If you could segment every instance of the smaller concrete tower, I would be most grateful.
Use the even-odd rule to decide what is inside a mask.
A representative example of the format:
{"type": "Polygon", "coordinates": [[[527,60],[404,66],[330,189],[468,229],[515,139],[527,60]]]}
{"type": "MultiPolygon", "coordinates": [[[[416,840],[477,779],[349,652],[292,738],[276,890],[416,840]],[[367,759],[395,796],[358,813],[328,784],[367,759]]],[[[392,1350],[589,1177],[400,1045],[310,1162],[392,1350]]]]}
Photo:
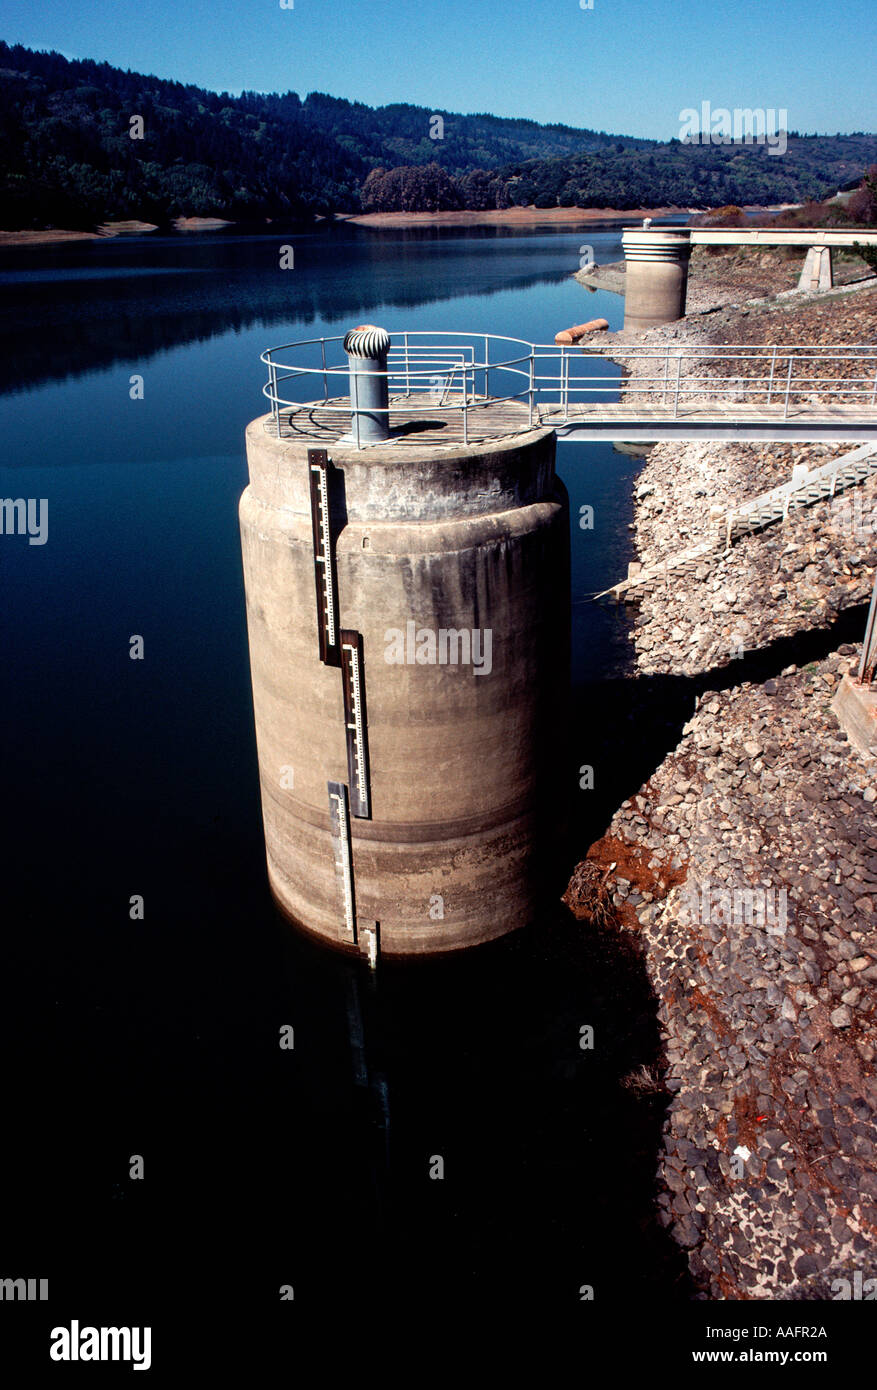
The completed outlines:
{"type": "Polygon", "coordinates": [[[623,231],[622,240],[626,263],[626,275],[624,329],[637,331],[679,319],[685,312],[690,243],[688,229],[649,228],[623,231]]]}

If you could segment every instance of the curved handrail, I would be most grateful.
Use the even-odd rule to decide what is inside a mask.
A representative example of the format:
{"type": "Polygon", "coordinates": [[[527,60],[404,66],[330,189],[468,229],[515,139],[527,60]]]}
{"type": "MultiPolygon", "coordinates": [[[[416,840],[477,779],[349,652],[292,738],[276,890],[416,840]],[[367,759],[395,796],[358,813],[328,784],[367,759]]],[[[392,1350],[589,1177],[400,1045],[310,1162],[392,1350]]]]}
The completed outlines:
{"type": "MultiPolygon", "coordinates": [[[[386,406],[369,403],[368,414],[388,417],[411,409],[413,397],[430,392],[429,411],[462,414],[464,440],[469,412],[519,401],[527,409],[522,429],[542,422],[536,406],[546,408],[553,425],[569,419],[571,405],[578,411],[601,403],[593,398],[620,391],[628,397],[656,400],[676,418],[679,407],[694,396],[761,400],[783,406],[786,419],[792,399],[808,395],[811,402],[863,399],[871,409],[877,408],[877,345],[844,343],[736,344],[536,344],[516,337],[463,330],[404,330],[392,330],[386,368],[368,374],[386,379],[391,395],[386,406]],[[489,386],[498,373],[507,373],[520,387],[492,396],[489,386]],[[611,369],[606,374],[594,373],[590,365],[600,359],[611,369]],[[848,375],[839,375],[838,363],[844,363],[848,375]]],[[[270,375],[261,392],[271,405],[275,423],[280,428],[279,410],[319,409],[338,415],[352,413],[348,391],[330,395],[330,383],[350,377],[341,334],[300,340],[266,349],[260,356],[270,375]],[[315,377],[322,378],[322,400],[291,400],[281,386],[315,377]],[[318,348],[320,361],[314,365],[287,360],[304,350],[318,348]]],[[[357,411],[352,411],[358,436],[357,411]]]]}
{"type": "MultiPolygon", "coordinates": [[[[468,442],[468,416],[473,411],[519,402],[527,406],[527,426],[534,423],[536,390],[534,381],[535,361],[533,344],[511,336],[444,330],[395,330],[389,333],[390,347],[385,368],[369,371],[368,376],[384,378],[392,395],[385,406],[369,403],[368,415],[385,417],[389,425],[392,415],[411,409],[412,396],[429,394],[439,398],[428,401],[430,413],[462,414],[464,442],[468,442]],[[499,372],[520,380],[520,387],[500,394],[490,392],[491,372],[495,383],[499,372]],[[502,345],[500,356],[491,361],[491,346],[502,345]],[[476,374],[481,374],[484,390],[479,394],[476,385],[476,374]]],[[[315,407],[332,415],[352,414],[358,443],[358,417],[345,390],[330,396],[331,384],[337,380],[349,381],[349,364],[343,348],[346,334],[302,340],[266,349],[259,358],[269,369],[269,378],[261,392],[271,406],[275,424],[280,429],[280,410],[293,412],[315,407]],[[280,388],[310,378],[322,379],[322,400],[305,402],[288,398],[296,387],[280,388]],[[319,347],[321,361],[312,365],[290,360],[297,352],[319,347]]]]}
{"type": "MultiPolygon", "coordinates": [[[[533,342],[506,335],[496,335],[477,330],[424,330],[400,329],[398,330],[387,330],[392,342],[398,339],[425,338],[429,340],[448,337],[455,338],[476,338],[482,341],[509,342],[515,343],[530,349],[534,346],[533,342]]],[[[343,344],[345,334],[301,340],[266,349],[261,356],[264,361],[266,355],[292,347],[310,346],[314,344],[336,342],[343,344]]]]}

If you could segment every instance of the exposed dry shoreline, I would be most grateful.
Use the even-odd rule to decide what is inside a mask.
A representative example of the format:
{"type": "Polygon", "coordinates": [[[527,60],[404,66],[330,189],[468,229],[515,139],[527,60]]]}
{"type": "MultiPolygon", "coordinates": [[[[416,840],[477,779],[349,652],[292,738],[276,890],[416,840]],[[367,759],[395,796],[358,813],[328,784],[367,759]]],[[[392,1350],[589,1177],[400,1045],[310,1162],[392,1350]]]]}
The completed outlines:
{"type": "MultiPolygon", "coordinates": [[[[129,236],[146,236],[160,230],[158,225],[136,220],[102,223],[96,231],[53,229],[6,231],[0,230],[0,247],[25,246],[82,241],[90,241],[129,236]]],[[[217,231],[234,224],[221,218],[199,217],[180,217],[174,220],[174,229],[180,233],[199,233],[217,231]]]]}
{"type": "MultiPolygon", "coordinates": [[[[428,225],[476,226],[481,225],[574,225],[662,216],[685,210],[670,208],[632,210],[556,208],[543,210],[532,208],[511,208],[506,210],[418,213],[337,214],[334,220],[375,227],[410,227],[428,225]]],[[[81,231],[60,229],[0,231],[0,247],[22,246],[95,240],[108,236],[150,234],[158,229],[155,225],[143,222],[104,223],[98,231],[81,231]]],[[[175,220],[174,227],[177,232],[199,232],[218,231],[235,224],[219,218],[181,217],[175,220]]],[[[269,230],[271,224],[266,222],[265,231],[269,230]]]]}
{"type": "MultiPolygon", "coordinates": [[[[660,1219],[686,1253],[701,1298],[830,1300],[836,1280],[877,1276],[877,820],[877,762],[853,751],[830,706],[839,682],[854,661],[877,565],[877,477],[827,502],[815,504],[642,595],[633,633],[635,676],[642,686],[643,739],[664,749],[646,783],[620,806],[571,883],[567,901],[586,909],[607,869],[607,900],[621,931],[636,938],[656,1000],[664,1053],[662,1078],[667,1104],[656,1197],[660,1219]]],[[[694,271],[689,298],[702,311],[644,335],[618,334],[615,341],[873,343],[877,316],[875,281],[841,293],[761,299],[767,278],[785,292],[798,266],[732,256],[694,271]]],[[[700,542],[710,531],[710,504],[730,505],[789,479],[793,463],[816,466],[854,446],[665,443],[655,446],[637,480],[634,534],[639,561],[650,565],[700,542]]]]}
{"type": "Polygon", "coordinates": [[[402,227],[424,225],[507,225],[511,226],[568,224],[573,225],[609,220],[616,221],[666,216],[686,210],[676,208],[638,209],[623,211],[611,208],[593,209],[561,208],[541,209],[516,207],[502,210],[429,212],[420,213],[396,212],[343,215],[337,219],[368,226],[402,227]]]}
{"type": "MultiPolygon", "coordinates": [[[[620,222],[682,214],[690,215],[700,210],[693,208],[665,207],[624,210],[613,208],[559,208],[539,209],[532,207],[477,211],[356,213],[337,213],[333,220],[375,227],[411,227],[427,225],[475,226],[482,225],[534,226],[541,225],[583,225],[596,222],[620,222]]],[[[32,245],[81,240],[94,240],[100,236],[126,234],[145,234],[157,230],[152,223],[104,223],[100,231],[76,231],[60,229],[0,231],[0,246],[32,245]]],[[[234,224],[219,218],[199,217],[181,217],[175,220],[176,231],[217,231],[234,224]]],[[[784,204],[750,210],[775,213],[798,205],[784,204]]],[[[271,219],[266,219],[266,230],[271,224],[271,219]]]]}
{"type": "Polygon", "coordinates": [[[102,237],[96,232],[56,229],[24,230],[14,231],[0,230],[0,247],[29,246],[48,244],[98,240],[102,237]]]}

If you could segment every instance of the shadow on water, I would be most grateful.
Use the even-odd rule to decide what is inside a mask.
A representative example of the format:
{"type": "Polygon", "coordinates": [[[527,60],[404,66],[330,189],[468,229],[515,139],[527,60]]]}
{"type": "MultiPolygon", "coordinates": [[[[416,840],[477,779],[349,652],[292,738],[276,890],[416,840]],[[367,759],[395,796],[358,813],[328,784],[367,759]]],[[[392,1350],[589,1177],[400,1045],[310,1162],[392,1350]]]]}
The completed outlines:
{"type": "Polygon", "coordinates": [[[118,862],[110,858],[90,915],[88,885],[61,852],[55,890],[37,889],[37,865],[20,879],[38,906],[13,917],[24,956],[3,1016],[29,1066],[6,1087],[18,1143],[5,1149],[1,1173],[16,1201],[6,1223],[5,1249],[13,1265],[40,1267],[94,1322],[154,1321],[166,1340],[217,1314],[217,1300],[233,1297],[238,1319],[278,1309],[280,1288],[290,1285],[298,1310],[384,1306],[473,1311],[489,1305],[574,1310],[587,1283],[604,1306],[642,1299],[655,1303],[690,1297],[681,1254],[654,1221],[655,1175],[666,1096],[639,1095],[624,1079],[659,1056],[654,1002],[634,948],[574,921],[560,908],[511,937],[461,956],[410,963],[381,961],[377,974],[298,935],[269,903],[258,836],[243,844],[203,827],[174,846],[148,843],[118,862]],[[120,926],[118,905],[127,903],[132,880],[146,897],[148,924],[120,926]],[[131,1156],[144,1156],[145,1179],[130,1181],[131,1156]],[[594,1028],[593,1050],[579,1047],[584,1025],[594,1028]],[[293,1049],[279,1047],[280,1029],[293,1028],[293,1049]],[[437,1156],[445,1163],[442,1180],[429,1177],[437,1156]]]}
{"type": "MultiPolygon", "coordinates": [[[[347,1083],[326,1091],[322,1074],[299,1059],[297,1095],[316,1117],[311,1133],[330,1141],[319,1162],[322,1175],[331,1174],[348,1212],[350,1274],[356,1284],[398,1302],[473,1308],[519,1300],[528,1307],[573,1308],[587,1283],[601,1300],[686,1298],[685,1262],[654,1220],[655,1170],[666,1097],[641,1095],[623,1083],[637,1068],[658,1058],[655,1006],[635,949],[575,922],[560,908],[529,929],[462,956],[416,962],[382,962],[375,974],[287,934],[285,945],[290,1006],[322,1058],[333,1049],[347,1083]],[[595,1030],[592,1050],[579,1046],[586,1024],[595,1030]]],[[[304,1265],[302,1297],[315,1276],[325,1298],[335,1277],[334,1265],[315,1249],[304,1265]]]]}

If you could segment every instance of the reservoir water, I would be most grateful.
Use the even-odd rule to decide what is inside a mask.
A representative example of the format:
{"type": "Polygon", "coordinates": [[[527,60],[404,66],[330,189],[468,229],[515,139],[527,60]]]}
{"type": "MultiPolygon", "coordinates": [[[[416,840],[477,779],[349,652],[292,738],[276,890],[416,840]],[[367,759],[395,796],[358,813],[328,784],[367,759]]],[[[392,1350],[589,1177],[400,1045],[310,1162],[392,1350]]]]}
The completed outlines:
{"type": "MultiPolygon", "coordinates": [[[[47,543],[0,536],[4,787],[4,1055],[8,1063],[5,1264],[49,1279],[71,1316],[154,1324],[182,1337],[195,1308],[217,1311],[229,1297],[263,1311],[273,1332],[301,1308],[378,1311],[390,1300],[429,1308],[581,1306],[583,1285],[605,1302],[686,1296],[677,1261],[655,1217],[654,1175],[663,1103],[626,1082],[658,1053],[654,1004],[634,949],[554,908],[511,938],[455,959],[383,966],[376,976],[299,938],[279,916],[266,889],[236,506],[246,481],[244,425],[263,410],[263,348],[375,321],[389,329],[477,330],[551,343],[557,330],[600,314],[620,328],[623,301],[572,281],[583,242],[601,262],[621,259],[620,229],[371,229],[341,226],[281,236],[115,240],[1,253],[0,496],[48,499],[47,543]],[[294,244],[294,271],[278,268],[283,243],[294,244]],[[143,639],[143,660],[129,659],[132,637],[143,639]]],[[[595,527],[572,535],[574,726],[570,731],[570,790],[575,801],[569,871],[610,814],[624,728],[610,723],[629,644],[623,616],[587,597],[626,574],[636,459],[605,445],[558,446],[575,528],[581,505],[594,507],[595,527]],[[594,765],[599,795],[578,790],[578,767],[594,765]]]]}

